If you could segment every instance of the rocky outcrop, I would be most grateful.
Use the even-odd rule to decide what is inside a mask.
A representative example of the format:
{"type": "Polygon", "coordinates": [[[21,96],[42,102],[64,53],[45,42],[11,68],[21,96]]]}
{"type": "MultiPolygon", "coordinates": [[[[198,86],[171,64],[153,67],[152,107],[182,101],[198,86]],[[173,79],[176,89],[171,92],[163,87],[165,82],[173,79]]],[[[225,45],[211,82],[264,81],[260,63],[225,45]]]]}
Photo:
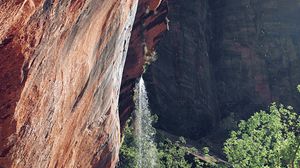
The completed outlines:
{"type": "Polygon", "coordinates": [[[131,113],[134,109],[133,94],[133,89],[136,83],[136,79],[140,77],[144,71],[145,57],[148,53],[155,52],[155,48],[159,41],[162,37],[167,29],[168,25],[168,21],[167,17],[168,11],[168,2],[165,0],[164,1],[158,0],[140,0],[139,3],[133,30],[131,37],[126,61],[122,78],[122,83],[120,96],[119,103],[121,127],[123,127],[131,113]]]}
{"type": "Polygon", "coordinates": [[[211,50],[212,61],[216,82],[216,88],[218,93],[220,108],[223,115],[233,112],[238,113],[242,118],[247,117],[253,112],[259,109],[264,108],[271,102],[275,101],[279,101],[287,105],[292,105],[298,109],[300,108],[300,98],[296,90],[296,86],[300,81],[300,28],[299,30],[300,22],[298,18],[300,11],[300,2],[292,1],[283,2],[279,0],[253,1],[248,0],[243,2],[231,2],[230,0],[224,1],[218,0],[211,4],[212,12],[214,20],[214,33],[211,50]]]}
{"type": "Polygon", "coordinates": [[[246,118],[256,110],[266,108],[271,101],[278,101],[300,108],[300,98],[295,89],[300,80],[300,22],[298,18],[300,11],[300,4],[295,1],[286,1],[274,0],[256,1],[246,0],[242,1],[224,0],[215,0],[191,1],[173,1],[169,3],[170,30],[159,44],[157,51],[160,58],[148,68],[148,72],[144,78],[146,82],[152,111],[159,115],[158,127],[178,135],[183,135],[195,139],[205,136],[217,127],[222,119],[234,112],[236,119],[246,118]]]}
{"type": "Polygon", "coordinates": [[[213,127],[217,119],[218,111],[215,94],[213,88],[213,75],[210,71],[211,67],[209,55],[210,38],[211,34],[210,25],[210,14],[208,1],[191,1],[188,3],[185,1],[171,1],[169,5],[170,30],[162,40],[157,49],[159,59],[151,65],[144,78],[146,82],[152,111],[159,115],[159,127],[172,133],[184,135],[186,136],[191,135],[198,137],[202,136],[206,130],[213,127]]]}
{"type": "Polygon", "coordinates": [[[117,157],[120,144],[120,132],[118,110],[118,100],[122,74],[131,30],[137,6],[137,0],[70,0],[66,1],[48,0],[26,0],[22,1],[0,1],[0,130],[0,167],[20,167],[24,168],[35,167],[114,167],[117,161],[117,157]]]}

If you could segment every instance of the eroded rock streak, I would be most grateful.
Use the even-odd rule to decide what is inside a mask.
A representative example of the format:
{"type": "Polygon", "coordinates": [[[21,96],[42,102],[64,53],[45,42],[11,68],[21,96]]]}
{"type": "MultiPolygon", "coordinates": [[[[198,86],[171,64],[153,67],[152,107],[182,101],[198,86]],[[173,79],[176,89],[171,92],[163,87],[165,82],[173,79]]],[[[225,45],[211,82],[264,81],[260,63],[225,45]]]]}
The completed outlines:
{"type": "Polygon", "coordinates": [[[155,51],[155,48],[159,41],[167,30],[168,24],[168,20],[167,16],[168,12],[168,0],[140,0],[138,9],[131,37],[126,61],[123,74],[120,98],[120,115],[121,127],[123,127],[126,121],[134,109],[133,96],[133,89],[136,83],[136,79],[140,77],[144,70],[143,67],[145,61],[144,57],[145,53],[145,49],[152,52],[155,51]]]}
{"type": "Polygon", "coordinates": [[[0,2],[0,126],[0,167],[112,167],[116,165],[120,141],[120,131],[118,109],[118,97],[131,29],[135,16],[137,5],[137,0],[70,0],[66,1],[50,0],[26,0],[22,1],[6,1],[0,2]]]}
{"type": "Polygon", "coordinates": [[[299,110],[300,106],[300,98],[295,86],[300,82],[300,22],[298,17],[300,13],[300,5],[299,1],[266,0],[262,1],[256,0],[245,0],[241,1],[229,0],[210,0],[196,1],[188,0],[186,1],[169,1],[169,7],[170,29],[157,47],[159,59],[150,66],[144,78],[149,94],[150,105],[153,111],[159,114],[159,127],[172,133],[198,139],[210,133],[221,134],[216,132],[217,128],[222,126],[222,119],[228,117],[232,113],[237,119],[246,118],[259,109],[265,109],[272,101],[278,101],[284,104],[293,106],[299,110]]]}

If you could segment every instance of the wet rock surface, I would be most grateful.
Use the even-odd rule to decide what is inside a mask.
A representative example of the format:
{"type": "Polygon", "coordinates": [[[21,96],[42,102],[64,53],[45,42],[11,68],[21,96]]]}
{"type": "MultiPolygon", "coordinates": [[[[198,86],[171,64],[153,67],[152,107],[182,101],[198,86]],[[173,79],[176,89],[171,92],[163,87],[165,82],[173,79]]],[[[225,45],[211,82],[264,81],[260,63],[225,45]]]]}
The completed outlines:
{"type": "Polygon", "coordinates": [[[139,0],[138,8],[134,24],[129,46],[128,53],[125,65],[123,74],[122,79],[121,91],[119,100],[120,104],[119,103],[120,116],[121,128],[124,126],[128,118],[134,110],[133,91],[136,81],[142,74],[144,72],[145,58],[146,53],[155,51],[156,46],[164,35],[167,29],[168,25],[167,17],[168,13],[168,1],[164,0],[163,1],[157,0],[139,0]]]}
{"type": "Polygon", "coordinates": [[[159,115],[158,127],[176,134],[198,139],[214,131],[223,118],[227,117],[233,112],[237,118],[246,118],[258,109],[265,109],[271,101],[279,101],[287,105],[292,105],[299,110],[300,106],[300,100],[295,88],[300,81],[300,23],[299,19],[300,5],[298,1],[287,1],[277,0],[255,1],[246,0],[240,1],[229,0],[197,1],[190,0],[188,1],[169,2],[170,29],[159,45],[157,50],[159,60],[150,66],[145,77],[152,111],[159,115]]]}
{"type": "Polygon", "coordinates": [[[120,132],[133,109],[133,89],[137,79],[144,72],[145,54],[157,51],[159,59],[147,69],[145,78],[152,112],[159,114],[158,127],[171,133],[197,139],[213,132],[220,126],[220,121],[233,113],[238,118],[246,118],[256,110],[266,108],[271,101],[279,101],[300,108],[299,99],[295,87],[300,81],[300,21],[298,17],[300,13],[300,3],[295,0],[266,0],[262,2],[258,0],[208,0],[198,1],[194,0],[180,1],[152,0],[111,0],[107,1],[85,0],[59,1],[34,0],[0,2],[0,159],[0,167],[114,167],[118,159],[118,152],[120,144],[120,132]]]}

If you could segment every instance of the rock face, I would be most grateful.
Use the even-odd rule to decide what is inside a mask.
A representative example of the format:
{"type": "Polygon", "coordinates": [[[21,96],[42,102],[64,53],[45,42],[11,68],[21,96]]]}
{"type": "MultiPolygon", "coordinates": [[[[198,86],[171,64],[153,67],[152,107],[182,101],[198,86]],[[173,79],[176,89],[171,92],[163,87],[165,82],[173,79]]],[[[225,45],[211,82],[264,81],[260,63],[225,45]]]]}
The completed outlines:
{"type": "Polygon", "coordinates": [[[144,71],[145,57],[147,53],[155,51],[155,48],[159,41],[163,36],[167,28],[168,22],[167,18],[168,10],[168,2],[159,0],[140,0],[138,6],[136,17],[131,37],[126,61],[122,78],[122,83],[120,97],[119,101],[120,117],[121,127],[123,127],[131,113],[134,109],[133,94],[133,89],[136,83],[136,79],[140,77],[144,71]]]}
{"type": "Polygon", "coordinates": [[[152,111],[159,115],[159,127],[173,133],[181,135],[198,137],[202,136],[206,129],[213,127],[218,117],[218,109],[216,99],[214,92],[213,74],[211,70],[210,58],[209,57],[211,30],[209,13],[210,13],[208,1],[189,1],[189,4],[185,1],[171,1],[169,5],[170,30],[162,40],[157,49],[158,55],[158,60],[151,65],[148,72],[144,78],[146,82],[152,111]]]}
{"type": "Polygon", "coordinates": [[[131,30],[137,6],[137,0],[69,0],[65,1],[33,0],[26,0],[22,1],[6,1],[0,2],[0,132],[0,167],[20,167],[24,168],[35,167],[114,167],[117,161],[117,157],[120,144],[120,131],[118,111],[118,100],[122,74],[131,30]]]}
{"type": "Polygon", "coordinates": [[[162,40],[158,47],[158,60],[150,66],[145,78],[152,111],[159,115],[159,127],[177,135],[183,135],[195,139],[205,136],[214,128],[218,127],[221,119],[226,117],[233,112],[237,118],[245,118],[257,110],[265,108],[271,101],[277,101],[295,106],[299,111],[300,105],[300,98],[296,91],[296,86],[300,81],[300,21],[298,17],[300,13],[300,3],[296,1],[267,0],[263,1],[257,1],[245,0],[241,1],[227,0],[211,0],[197,1],[190,0],[186,1],[169,1],[170,30],[162,40]]]}

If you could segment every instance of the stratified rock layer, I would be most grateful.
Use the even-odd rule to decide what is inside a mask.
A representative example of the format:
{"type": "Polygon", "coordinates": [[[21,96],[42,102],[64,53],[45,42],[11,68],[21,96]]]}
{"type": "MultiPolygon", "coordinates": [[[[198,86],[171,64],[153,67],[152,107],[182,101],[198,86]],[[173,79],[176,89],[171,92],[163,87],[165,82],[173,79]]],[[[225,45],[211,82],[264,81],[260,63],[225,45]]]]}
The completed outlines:
{"type": "Polygon", "coordinates": [[[216,121],[218,114],[216,103],[213,87],[213,75],[210,70],[211,66],[209,60],[209,45],[210,29],[209,6],[208,1],[178,1],[171,1],[169,7],[170,31],[167,32],[165,38],[163,38],[158,46],[158,60],[149,67],[148,72],[145,77],[152,111],[159,115],[159,127],[170,132],[185,136],[192,135],[196,137],[202,136],[208,129],[213,127],[216,121]]]}
{"type": "Polygon", "coordinates": [[[159,41],[163,36],[168,26],[168,21],[167,17],[168,11],[168,2],[165,0],[164,1],[158,0],[140,0],[139,3],[132,34],[131,37],[126,61],[122,78],[122,84],[120,96],[120,106],[119,104],[120,112],[120,117],[121,127],[123,127],[134,108],[133,95],[133,89],[136,83],[136,79],[140,77],[144,71],[145,57],[146,51],[151,52],[155,51],[155,48],[159,41]]]}
{"type": "Polygon", "coordinates": [[[20,167],[24,168],[37,167],[114,167],[117,161],[117,157],[120,144],[120,131],[118,111],[118,97],[129,38],[137,6],[137,0],[70,0],[66,1],[32,0],[8,1],[0,2],[0,130],[0,167],[20,167]]]}
{"type": "Polygon", "coordinates": [[[204,136],[217,126],[221,119],[227,117],[231,113],[235,113],[236,119],[246,118],[258,109],[264,109],[271,101],[278,101],[295,106],[299,111],[300,105],[300,98],[296,90],[296,86],[300,81],[300,22],[299,18],[300,12],[300,5],[299,1],[267,0],[262,1],[254,0],[245,0],[241,1],[229,0],[205,0],[201,1],[187,0],[185,1],[169,1],[170,30],[160,43],[157,50],[159,58],[155,63],[151,65],[145,78],[152,111],[159,115],[159,127],[173,133],[196,139],[204,136]]]}

